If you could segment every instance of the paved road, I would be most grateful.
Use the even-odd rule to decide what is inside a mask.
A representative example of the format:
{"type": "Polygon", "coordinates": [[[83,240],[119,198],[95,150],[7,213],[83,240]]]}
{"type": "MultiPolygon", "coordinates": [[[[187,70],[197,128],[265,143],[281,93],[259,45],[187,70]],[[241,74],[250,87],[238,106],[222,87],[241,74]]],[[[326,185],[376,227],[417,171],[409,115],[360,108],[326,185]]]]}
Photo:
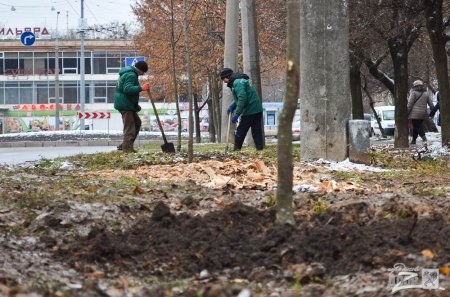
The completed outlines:
{"type": "Polygon", "coordinates": [[[90,154],[100,152],[108,152],[116,150],[116,146],[90,146],[82,147],[76,146],[78,147],[28,147],[6,148],[0,148],[0,164],[5,164],[10,165],[23,163],[29,161],[36,161],[42,158],[51,159],[59,157],[68,156],[79,154],[90,154]]]}

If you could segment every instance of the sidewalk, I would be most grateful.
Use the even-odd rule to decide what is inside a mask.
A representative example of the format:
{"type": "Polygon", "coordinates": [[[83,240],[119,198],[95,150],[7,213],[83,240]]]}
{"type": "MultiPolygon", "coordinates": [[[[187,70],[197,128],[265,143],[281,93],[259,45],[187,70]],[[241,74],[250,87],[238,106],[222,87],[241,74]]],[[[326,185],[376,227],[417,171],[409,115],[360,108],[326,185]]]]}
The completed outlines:
{"type": "MultiPolygon", "coordinates": [[[[64,140],[60,141],[24,141],[4,142],[0,142],[0,148],[28,147],[58,147],[81,146],[117,146],[123,141],[119,140],[84,140],[80,141],[72,140],[64,140]]],[[[145,144],[156,143],[163,143],[163,140],[153,139],[146,139],[144,140],[138,140],[134,143],[138,146],[145,144]]]]}

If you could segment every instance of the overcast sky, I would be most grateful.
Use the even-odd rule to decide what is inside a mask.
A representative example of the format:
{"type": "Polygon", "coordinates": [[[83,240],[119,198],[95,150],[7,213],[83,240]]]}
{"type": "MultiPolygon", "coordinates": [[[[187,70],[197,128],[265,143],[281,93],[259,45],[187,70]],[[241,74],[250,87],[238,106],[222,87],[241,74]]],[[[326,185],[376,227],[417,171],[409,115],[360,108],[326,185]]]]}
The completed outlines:
{"type": "MultiPolygon", "coordinates": [[[[81,0],[0,0],[0,28],[12,28],[37,27],[45,27],[51,32],[56,26],[56,21],[57,11],[60,11],[58,26],[58,30],[64,31],[68,28],[73,29],[78,27],[81,11],[81,0]]],[[[131,10],[131,4],[136,2],[133,0],[84,0],[84,16],[87,21],[88,26],[99,24],[105,24],[114,21],[126,22],[134,24],[135,18],[131,10]]]]}

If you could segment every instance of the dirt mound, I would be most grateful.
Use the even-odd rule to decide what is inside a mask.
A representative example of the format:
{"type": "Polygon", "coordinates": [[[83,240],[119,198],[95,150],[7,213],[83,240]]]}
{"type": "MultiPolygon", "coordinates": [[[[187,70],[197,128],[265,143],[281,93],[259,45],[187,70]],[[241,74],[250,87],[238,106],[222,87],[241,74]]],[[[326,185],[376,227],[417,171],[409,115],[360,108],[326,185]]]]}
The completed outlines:
{"type": "Polygon", "coordinates": [[[408,263],[408,254],[418,255],[422,249],[431,249],[437,254],[437,263],[446,263],[450,261],[450,255],[444,251],[450,246],[448,235],[450,231],[450,224],[447,219],[438,214],[418,219],[416,215],[403,214],[385,220],[363,204],[350,205],[308,218],[298,217],[296,226],[274,224],[275,210],[261,211],[251,207],[239,204],[202,216],[191,216],[187,214],[173,215],[165,204],[159,203],[151,214],[141,219],[131,228],[125,231],[116,230],[107,226],[97,226],[86,237],[76,238],[59,247],[58,256],[74,264],[78,262],[121,263],[123,268],[134,274],[149,274],[172,278],[189,277],[205,269],[211,272],[219,272],[225,269],[232,269],[237,277],[248,276],[253,269],[263,266],[277,270],[287,268],[290,264],[319,262],[323,264],[329,274],[336,275],[365,271],[382,267],[391,267],[398,262],[408,263]],[[361,217],[361,211],[367,215],[361,217]]]}

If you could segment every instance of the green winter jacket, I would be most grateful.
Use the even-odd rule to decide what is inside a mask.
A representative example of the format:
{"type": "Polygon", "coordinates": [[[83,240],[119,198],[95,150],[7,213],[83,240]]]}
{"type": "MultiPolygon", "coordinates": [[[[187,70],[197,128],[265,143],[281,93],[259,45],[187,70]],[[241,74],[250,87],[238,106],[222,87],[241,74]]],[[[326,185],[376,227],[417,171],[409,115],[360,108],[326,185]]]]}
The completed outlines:
{"type": "Polygon", "coordinates": [[[114,99],[114,109],[121,111],[132,111],[137,112],[141,109],[138,104],[139,100],[139,94],[142,90],[139,84],[138,78],[138,74],[136,70],[133,66],[129,66],[121,69],[119,73],[119,78],[116,85],[116,89],[114,99]]]}
{"type": "Polygon", "coordinates": [[[247,75],[234,73],[231,78],[232,82],[227,85],[232,86],[233,100],[234,114],[246,116],[255,114],[259,113],[263,111],[262,103],[261,102],[254,86],[250,84],[249,80],[247,75]],[[234,80],[233,76],[237,77],[234,80]]]}

